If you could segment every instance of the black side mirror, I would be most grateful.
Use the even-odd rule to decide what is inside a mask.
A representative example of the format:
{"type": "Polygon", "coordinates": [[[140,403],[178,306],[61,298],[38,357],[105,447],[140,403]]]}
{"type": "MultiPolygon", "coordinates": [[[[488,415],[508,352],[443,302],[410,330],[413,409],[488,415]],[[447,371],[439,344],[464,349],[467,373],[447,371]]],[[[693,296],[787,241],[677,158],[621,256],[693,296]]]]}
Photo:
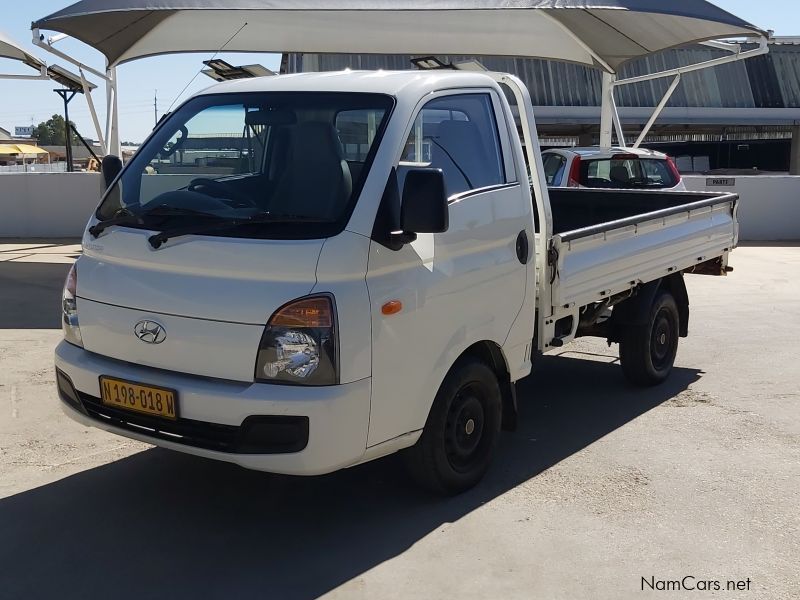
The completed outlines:
{"type": "Polygon", "coordinates": [[[108,189],[119,174],[123,167],[121,159],[114,155],[109,155],[102,158],[101,171],[103,175],[106,189],[108,189]]]}
{"type": "Polygon", "coordinates": [[[431,233],[441,233],[447,231],[449,227],[449,210],[444,178],[441,169],[427,168],[408,170],[404,184],[400,220],[400,224],[403,232],[408,234],[431,233]]]}

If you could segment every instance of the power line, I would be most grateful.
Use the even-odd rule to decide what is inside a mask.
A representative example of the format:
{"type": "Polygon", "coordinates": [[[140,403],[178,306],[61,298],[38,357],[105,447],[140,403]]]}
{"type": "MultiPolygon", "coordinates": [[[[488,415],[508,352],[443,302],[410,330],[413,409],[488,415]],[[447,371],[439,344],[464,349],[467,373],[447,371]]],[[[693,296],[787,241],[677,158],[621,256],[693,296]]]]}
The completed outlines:
{"type": "MultiPolygon", "coordinates": [[[[201,67],[175,98],[166,111],[170,112],[177,101],[201,73],[204,67],[201,67]]],[[[227,45],[249,24],[245,22],[212,56],[209,60],[214,60],[214,58],[224,50],[227,45]]]]}

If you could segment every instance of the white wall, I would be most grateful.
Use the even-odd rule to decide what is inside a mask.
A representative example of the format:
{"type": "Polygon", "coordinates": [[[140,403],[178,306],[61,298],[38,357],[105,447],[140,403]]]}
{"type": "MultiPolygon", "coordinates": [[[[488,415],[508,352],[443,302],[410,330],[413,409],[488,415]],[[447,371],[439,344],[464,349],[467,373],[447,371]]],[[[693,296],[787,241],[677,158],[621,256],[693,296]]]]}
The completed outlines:
{"type": "MultiPolygon", "coordinates": [[[[81,237],[86,223],[99,202],[102,191],[102,176],[96,173],[21,173],[0,175],[0,238],[22,238],[81,237]]],[[[722,178],[735,179],[735,186],[708,186],[708,176],[685,176],[684,180],[689,190],[729,191],[739,193],[741,197],[739,214],[742,241],[771,241],[800,240],[800,177],[782,176],[731,176],[722,178]]]]}
{"type": "Polygon", "coordinates": [[[768,176],[705,176],[683,176],[688,190],[697,191],[734,192],[740,195],[739,215],[740,227],[740,241],[800,241],[800,177],[784,175],[768,176]],[[707,185],[712,180],[735,180],[735,185],[707,185]]]}
{"type": "Polygon", "coordinates": [[[81,237],[86,224],[98,204],[103,191],[102,176],[97,173],[10,173],[0,175],[0,238],[28,238],[81,237]]]}

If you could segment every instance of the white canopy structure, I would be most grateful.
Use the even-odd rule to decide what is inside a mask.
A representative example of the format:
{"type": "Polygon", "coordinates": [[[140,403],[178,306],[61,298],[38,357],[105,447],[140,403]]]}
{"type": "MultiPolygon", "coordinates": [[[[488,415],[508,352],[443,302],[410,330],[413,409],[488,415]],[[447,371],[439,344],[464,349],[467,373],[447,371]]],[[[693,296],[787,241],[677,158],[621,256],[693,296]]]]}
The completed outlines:
{"type": "MultiPolygon", "coordinates": [[[[121,63],[149,56],[186,52],[310,52],[319,53],[495,55],[530,57],[572,62],[596,67],[609,74],[607,90],[612,90],[614,73],[628,61],[669,48],[712,40],[740,37],[767,37],[767,33],[704,0],[485,0],[304,0],[83,0],[32,24],[35,42],[40,29],[56,31],[82,41],[100,51],[107,58],[106,78],[110,85],[109,112],[113,117],[116,89],[114,68],[121,63]]],[[[610,140],[612,111],[604,111],[604,123],[610,140]]]]}
{"type": "Polygon", "coordinates": [[[86,79],[82,69],[78,75],[56,65],[48,65],[43,61],[28,52],[21,46],[0,31],[0,58],[18,61],[38,71],[38,75],[4,74],[0,73],[0,79],[21,80],[51,80],[72,91],[84,94],[98,135],[100,134],[99,120],[96,113],[91,95],[91,93],[97,86],[86,79]]]}
{"type": "Polygon", "coordinates": [[[335,2],[320,0],[84,0],[34,23],[33,27],[63,32],[103,52],[111,66],[146,56],[178,52],[214,51],[224,47],[228,51],[269,52],[478,54],[537,57],[594,65],[614,73],[623,62],[671,47],[719,38],[761,35],[759,29],[703,0],[470,0],[342,0],[335,2]]]}
{"type": "Polygon", "coordinates": [[[46,64],[26,51],[18,44],[1,32],[0,33],[0,58],[8,59],[21,62],[39,72],[37,75],[22,75],[0,74],[0,78],[5,79],[22,79],[31,80],[48,79],[46,64]]]}

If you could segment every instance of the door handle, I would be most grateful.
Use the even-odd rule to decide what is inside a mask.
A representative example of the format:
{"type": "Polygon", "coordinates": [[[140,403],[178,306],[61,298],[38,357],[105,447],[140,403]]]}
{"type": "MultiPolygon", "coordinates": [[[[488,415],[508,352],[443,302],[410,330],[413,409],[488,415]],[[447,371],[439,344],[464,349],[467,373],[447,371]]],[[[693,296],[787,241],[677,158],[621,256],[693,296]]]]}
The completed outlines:
{"type": "Polygon", "coordinates": [[[516,251],[517,257],[521,264],[526,265],[530,258],[530,246],[527,232],[524,230],[518,234],[516,242],[516,251]]]}

